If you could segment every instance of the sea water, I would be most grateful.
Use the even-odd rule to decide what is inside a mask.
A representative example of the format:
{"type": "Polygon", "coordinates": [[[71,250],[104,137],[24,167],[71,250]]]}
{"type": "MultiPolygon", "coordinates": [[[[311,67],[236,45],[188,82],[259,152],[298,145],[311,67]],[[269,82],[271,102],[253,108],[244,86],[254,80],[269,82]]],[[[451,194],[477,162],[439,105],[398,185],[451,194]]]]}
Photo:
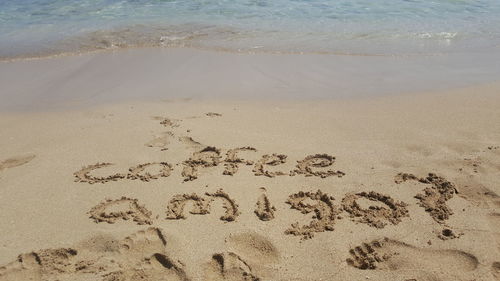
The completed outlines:
{"type": "Polygon", "coordinates": [[[188,47],[244,52],[314,53],[324,53],[358,55],[397,55],[467,53],[481,53],[500,50],[500,0],[495,0],[0,0],[0,58],[25,57],[106,49],[148,46],[157,47],[188,47]]]}

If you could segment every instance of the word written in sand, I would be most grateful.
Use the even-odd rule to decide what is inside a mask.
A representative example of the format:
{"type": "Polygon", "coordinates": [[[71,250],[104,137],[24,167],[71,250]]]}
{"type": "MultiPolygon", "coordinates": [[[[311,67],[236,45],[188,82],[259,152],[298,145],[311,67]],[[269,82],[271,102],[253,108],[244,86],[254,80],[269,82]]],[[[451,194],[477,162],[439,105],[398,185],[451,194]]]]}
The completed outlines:
{"type": "MultiPolygon", "coordinates": [[[[265,176],[267,177],[304,175],[308,177],[314,176],[324,178],[332,176],[341,177],[345,175],[344,172],[325,169],[335,164],[335,157],[325,154],[321,154],[309,155],[302,160],[298,161],[294,169],[288,172],[280,171],[269,171],[268,167],[273,166],[277,166],[286,162],[288,156],[281,154],[270,154],[263,155],[258,161],[242,159],[238,156],[238,152],[245,151],[257,152],[257,149],[250,147],[244,147],[228,150],[223,161],[221,151],[217,148],[208,146],[201,150],[193,153],[191,157],[181,163],[183,167],[181,174],[185,181],[191,181],[198,178],[200,169],[219,166],[223,164],[224,168],[223,175],[234,175],[238,170],[240,165],[245,165],[254,166],[253,170],[254,176],[265,176]]],[[[86,166],[74,173],[77,182],[86,182],[90,184],[121,180],[125,179],[134,180],[149,181],[164,177],[169,177],[173,170],[173,166],[166,162],[155,162],[142,164],[129,168],[128,173],[117,173],[106,176],[97,176],[92,174],[95,170],[105,168],[114,164],[103,162],[86,166]],[[158,169],[153,174],[145,170],[153,168],[158,169]]]]}
{"type": "MultiPolygon", "coordinates": [[[[346,194],[340,206],[335,206],[333,197],[319,190],[315,192],[299,192],[290,195],[285,203],[289,205],[291,209],[295,209],[305,215],[313,214],[312,219],[308,224],[301,225],[297,222],[292,224],[289,228],[285,230],[285,234],[300,236],[305,239],[312,238],[318,232],[333,231],[336,220],[341,218],[341,213],[346,213],[356,222],[365,223],[370,226],[383,229],[387,224],[397,225],[405,217],[409,216],[405,203],[394,200],[389,196],[373,192],[364,192],[353,194],[346,194]],[[384,206],[371,206],[365,209],[361,207],[357,202],[361,197],[371,201],[379,203],[384,206]]],[[[225,213],[219,219],[225,222],[235,222],[240,215],[239,206],[227,193],[220,189],[214,192],[207,192],[201,195],[196,193],[175,195],[166,203],[165,219],[170,220],[186,219],[190,215],[203,215],[210,214],[214,202],[221,202],[225,213]]],[[[115,200],[108,199],[100,203],[89,211],[90,218],[97,222],[115,223],[120,220],[131,220],[140,225],[153,224],[152,213],[144,206],[139,204],[137,199],[123,197],[115,200]]],[[[270,221],[274,219],[276,210],[263,189],[263,193],[258,198],[256,202],[254,212],[261,221],[270,221]]]]}
{"type": "MultiPolygon", "coordinates": [[[[384,228],[387,224],[398,225],[404,217],[409,217],[408,204],[394,199],[390,196],[372,191],[346,194],[337,207],[334,203],[335,199],[320,190],[314,192],[300,192],[291,194],[285,202],[290,208],[298,211],[305,215],[312,215],[312,220],[309,224],[301,225],[297,222],[285,230],[285,234],[300,236],[304,239],[312,238],[318,232],[333,231],[336,219],[342,219],[342,214],[346,214],[352,221],[377,228],[384,228]],[[359,200],[366,200],[375,203],[375,205],[364,207],[359,200]]],[[[418,193],[414,197],[419,200],[418,205],[423,208],[438,223],[447,227],[439,237],[444,240],[458,237],[445,223],[454,212],[444,203],[453,197],[457,191],[454,184],[441,177],[431,173],[427,177],[419,178],[411,174],[400,173],[395,178],[396,184],[412,180],[431,186],[423,189],[425,194],[418,193]]],[[[225,222],[235,222],[240,214],[239,206],[232,197],[221,189],[214,192],[206,192],[200,195],[195,193],[174,195],[167,203],[165,219],[172,220],[187,219],[188,215],[203,215],[210,214],[214,202],[221,202],[225,213],[219,219],[225,222]]],[[[90,218],[97,222],[114,223],[121,220],[131,220],[140,225],[153,224],[152,212],[139,203],[137,199],[122,197],[118,199],[107,199],[94,207],[89,212],[90,218]]],[[[253,213],[262,221],[270,221],[275,218],[276,208],[268,197],[265,188],[261,188],[262,193],[257,199],[253,213]]]]}

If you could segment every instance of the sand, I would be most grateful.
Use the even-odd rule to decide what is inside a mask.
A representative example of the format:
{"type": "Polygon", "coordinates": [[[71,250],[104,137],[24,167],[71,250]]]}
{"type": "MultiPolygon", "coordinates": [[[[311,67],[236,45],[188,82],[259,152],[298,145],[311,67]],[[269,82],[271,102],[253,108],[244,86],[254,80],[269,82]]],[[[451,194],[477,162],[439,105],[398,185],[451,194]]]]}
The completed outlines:
{"type": "MultiPolygon", "coordinates": [[[[115,100],[97,105],[70,106],[56,110],[2,111],[0,117],[0,280],[361,280],[500,280],[500,83],[410,94],[333,99],[272,100],[200,99],[115,100]]],[[[96,86],[81,86],[72,96],[96,86]]]]}

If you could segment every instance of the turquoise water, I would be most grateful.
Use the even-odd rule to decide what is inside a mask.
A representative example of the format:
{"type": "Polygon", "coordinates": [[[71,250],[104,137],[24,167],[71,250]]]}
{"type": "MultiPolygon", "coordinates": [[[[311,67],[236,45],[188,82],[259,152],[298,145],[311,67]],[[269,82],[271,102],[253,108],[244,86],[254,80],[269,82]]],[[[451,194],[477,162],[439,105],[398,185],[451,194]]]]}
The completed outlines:
{"type": "Polygon", "coordinates": [[[500,49],[500,0],[289,0],[110,0],[0,0],[0,57],[34,56],[67,52],[89,51],[99,49],[146,46],[207,48],[234,51],[313,52],[368,55],[428,54],[458,52],[481,52],[500,49]]]}

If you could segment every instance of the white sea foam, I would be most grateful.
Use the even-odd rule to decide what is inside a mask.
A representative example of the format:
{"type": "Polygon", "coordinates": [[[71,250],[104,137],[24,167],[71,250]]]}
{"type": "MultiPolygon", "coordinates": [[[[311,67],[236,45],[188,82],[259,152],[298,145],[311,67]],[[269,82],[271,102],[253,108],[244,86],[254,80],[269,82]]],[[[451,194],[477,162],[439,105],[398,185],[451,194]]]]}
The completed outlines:
{"type": "Polygon", "coordinates": [[[442,39],[449,40],[453,39],[457,36],[458,32],[438,32],[434,33],[424,32],[425,33],[420,33],[416,34],[417,37],[423,39],[442,39]]]}

